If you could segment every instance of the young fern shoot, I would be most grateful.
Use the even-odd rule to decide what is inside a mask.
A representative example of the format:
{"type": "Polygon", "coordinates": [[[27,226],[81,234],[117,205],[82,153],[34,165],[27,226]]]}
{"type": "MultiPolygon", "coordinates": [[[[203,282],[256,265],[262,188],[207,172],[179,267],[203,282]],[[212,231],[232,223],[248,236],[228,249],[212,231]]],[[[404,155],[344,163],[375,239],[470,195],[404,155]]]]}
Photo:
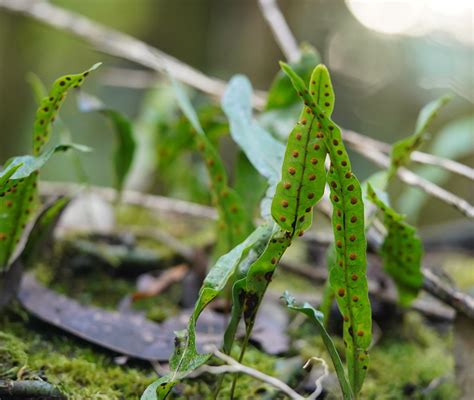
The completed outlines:
{"type": "Polygon", "coordinates": [[[319,130],[318,135],[323,139],[330,157],[331,163],[327,177],[331,191],[331,200],[333,207],[332,221],[336,250],[336,263],[330,270],[330,283],[335,292],[338,305],[344,321],[343,328],[343,336],[346,349],[346,356],[348,367],[349,378],[355,397],[360,392],[368,367],[368,350],[371,340],[371,313],[366,274],[366,242],[364,228],[364,209],[360,184],[352,171],[350,161],[342,139],[341,130],[331,119],[327,114],[324,108],[314,101],[300,77],[286,64],[282,63],[282,68],[290,78],[296,91],[303,98],[308,114],[316,118],[319,130]]]}

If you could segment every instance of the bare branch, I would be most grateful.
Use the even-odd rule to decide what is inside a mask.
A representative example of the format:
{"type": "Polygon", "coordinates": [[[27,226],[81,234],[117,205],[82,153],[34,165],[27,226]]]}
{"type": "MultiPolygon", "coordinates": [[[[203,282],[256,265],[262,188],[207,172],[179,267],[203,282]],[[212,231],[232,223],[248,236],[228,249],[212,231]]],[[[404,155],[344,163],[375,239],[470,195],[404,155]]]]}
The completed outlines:
{"type": "Polygon", "coordinates": [[[323,366],[324,371],[322,375],[318,378],[316,379],[315,384],[315,391],[305,400],[314,400],[318,398],[322,392],[323,391],[322,382],[328,375],[329,377],[329,371],[328,366],[325,360],[321,358],[317,357],[311,357],[306,363],[303,367],[305,369],[311,365],[311,363],[316,361],[320,362],[323,366]]]}
{"type": "Polygon", "coordinates": [[[301,53],[296,40],[293,35],[280,9],[279,8],[276,0],[259,0],[259,4],[261,12],[271,29],[275,39],[287,60],[294,63],[300,59],[301,53]]]}
{"type": "Polygon", "coordinates": [[[214,367],[206,366],[206,372],[217,373],[219,374],[229,372],[238,373],[242,373],[250,376],[268,384],[274,387],[294,400],[305,400],[305,398],[299,394],[290,387],[280,380],[274,377],[265,374],[257,370],[244,365],[238,362],[231,357],[219,351],[217,348],[213,347],[212,352],[215,357],[225,362],[228,366],[214,367]],[[217,369],[213,371],[213,368],[219,368],[217,369]]]}
{"type": "MultiPolygon", "coordinates": [[[[192,67],[161,51],[131,36],[109,28],[93,21],[81,15],[50,4],[41,0],[0,0],[0,8],[30,17],[53,27],[69,32],[91,44],[103,52],[132,61],[158,72],[171,71],[175,78],[208,94],[219,97],[224,93],[226,82],[206,75],[192,67]]],[[[445,159],[419,152],[413,152],[412,159],[417,162],[436,165],[447,170],[473,179],[474,174],[473,169],[454,161],[445,159]]],[[[293,59],[294,55],[289,56],[291,42],[296,43],[288,27],[280,10],[276,8],[279,17],[268,20],[272,29],[278,27],[289,32],[284,33],[285,40],[280,44],[288,59],[293,59]]],[[[351,131],[346,130],[344,135],[349,145],[353,145],[362,140],[386,153],[390,151],[390,145],[351,131]]],[[[128,86],[142,88],[153,77],[145,71],[132,71],[131,80],[127,79],[128,86]]],[[[253,99],[254,107],[261,110],[265,103],[266,92],[255,92],[253,99]]],[[[116,74],[111,70],[106,76],[107,84],[117,84],[116,74]]],[[[259,0],[263,3],[271,3],[277,8],[275,0],[259,0]]],[[[269,7],[261,5],[262,10],[269,7]]]]}
{"type": "MultiPolygon", "coordinates": [[[[469,218],[474,218],[474,207],[465,200],[431,182],[419,176],[404,167],[399,168],[397,173],[399,178],[404,182],[413,186],[421,189],[431,196],[440,200],[452,206],[469,218]]],[[[390,164],[390,158],[385,154],[376,148],[371,146],[369,141],[353,141],[351,146],[354,150],[363,155],[367,158],[373,161],[378,165],[384,168],[388,168],[390,164]]],[[[347,131],[344,132],[344,137],[347,138],[347,131]]]]}
{"type": "MultiPolygon", "coordinates": [[[[424,164],[433,165],[444,169],[450,172],[458,174],[474,181],[474,169],[470,167],[455,161],[419,151],[415,151],[411,153],[411,159],[412,161],[424,164]]],[[[344,136],[344,140],[351,146],[361,145],[375,148],[384,153],[389,153],[391,150],[391,145],[350,130],[344,130],[343,134],[344,136]]]]}
{"type": "Polygon", "coordinates": [[[420,163],[440,167],[450,172],[452,172],[467,178],[474,181],[474,169],[470,167],[452,160],[439,157],[429,154],[417,151],[414,151],[411,155],[411,160],[420,163]]]}
{"type": "MultiPolygon", "coordinates": [[[[205,75],[200,71],[153,47],[133,37],[115,30],[93,21],[81,15],[50,4],[44,1],[20,0],[0,0],[0,8],[15,12],[35,19],[46,24],[71,33],[87,41],[103,52],[133,61],[156,71],[163,72],[169,71],[177,79],[206,93],[219,97],[223,94],[226,85],[224,81],[205,75]]],[[[264,104],[264,99],[261,95],[255,94],[253,99],[255,106],[262,108],[264,104]]]]}
{"type": "MultiPolygon", "coordinates": [[[[126,204],[138,206],[156,210],[179,214],[186,215],[198,218],[217,219],[217,214],[215,209],[206,206],[177,199],[155,195],[146,194],[134,191],[125,190],[122,195],[122,201],[126,204]]],[[[83,185],[71,183],[65,183],[47,182],[41,181],[39,188],[42,195],[50,196],[59,194],[73,196],[85,188],[83,185]]],[[[86,189],[98,194],[109,202],[113,202],[116,197],[117,193],[115,189],[102,187],[91,186],[86,189]]]]}
{"type": "Polygon", "coordinates": [[[426,291],[444,302],[463,314],[472,319],[474,319],[474,298],[467,294],[460,291],[444,282],[430,270],[425,267],[422,271],[424,278],[423,287],[426,291]]]}

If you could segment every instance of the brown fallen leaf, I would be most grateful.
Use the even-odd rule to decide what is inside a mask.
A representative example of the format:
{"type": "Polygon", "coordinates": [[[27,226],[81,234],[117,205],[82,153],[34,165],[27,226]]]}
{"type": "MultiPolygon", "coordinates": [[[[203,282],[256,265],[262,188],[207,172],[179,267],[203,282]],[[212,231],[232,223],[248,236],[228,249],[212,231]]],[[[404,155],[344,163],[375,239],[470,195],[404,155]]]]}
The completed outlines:
{"type": "MultiPolygon", "coordinates": [[[[175,332],[186,328],[192,310],[188,309],[160,324],[147,320],[141,313],[126,313],[106,311],[97,307],[82,305],[76,301],[53,291],[39,284],[31,274],[26,274],[22,280],[18,296],[21,303],[31,314],[44,321],[76,336],[90,342],[123,355],[150,361],[155,360],[163,361],[168,360],[174,349],[175,332]]],[[[263,303],[262,308],[263,312],[257,319],[253,341],[259,343],[263,350],[271,354],[281,353],[287,351],[289,339],[286,334],[287,319],[286,312],[281,310],[277,312],[275,308],[280,306],[273,304],[267,309],[263,303]]],[[[211,310],[207,309],[202,312],[197,322],[197,349],[202,352],[205,346],[210,345],[220,346],[228,316],[211,310]]]]}
{"type": "MultiPolygon", "coordinates": [[[[39,284],[31,274],[26,274],[22,280],[18,296],[21,303],[31,314],[44,321],[87,341],[124,355],[145,360],[168,360],[174,348],[174,332],[185,328],[189,317],[172,318],[161,324],[155,323],[138,314],[128,314],[106,311],[97,307],[82,305],[76,301],[53,291],[39,284]]],[[[197,342],[198,348],[202,350],[203,346],[211,344],[219,346],[222,339],[222,328],[218,332],[216,327],[223,326],[223,319],[219,324],[217,321],[224,317],[207,310],[201,314],[197,328],[198,338],[197,342]]]]}

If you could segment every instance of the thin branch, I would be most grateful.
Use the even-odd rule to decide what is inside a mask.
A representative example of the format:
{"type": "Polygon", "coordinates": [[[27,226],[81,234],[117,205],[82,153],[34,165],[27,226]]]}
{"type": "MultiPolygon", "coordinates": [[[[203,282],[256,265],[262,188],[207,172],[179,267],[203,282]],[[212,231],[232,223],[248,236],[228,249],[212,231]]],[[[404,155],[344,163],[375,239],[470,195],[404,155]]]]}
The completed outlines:
{"type": "MultiPolygon", "coordinates": [[[[171,70],[177,79],[211,95],[221,96],[225,88],[225,82],[208,76],[188,65],[137,39],[97,23],[87,18],[43,1],[25,0],[0,0],[0,8],[27,16],[49,25],[69,32],[85,40],[106,53],[127,59],[160,72],[171,70]]],[[[127,191],[124,195],[124,201],[130,204],[189,215],[215,219],[217,214],[212,208],[159,196],[148,195],[137,192],[127,191]]],[[[474,209],[468,202],[407,170],[402,167],[397,174],[405,182],[423,190],[427,193],[453,206],[471,219],[474,215],[474,209]]],[[[355,150],[384,168],[389,165],[389,158],[384,154],[390,150],[390,145],[350,131],[344,131],[344,137],[355,150]]],[[[455,162],[415,151],[411,156],[414,161],[436,165],[472,179],[473,172],[471,168],[455,162]]],[[[79,190],[79,185],[50,184],[42,183],[43,194],[66,193],[73,194],[79,190]]],[[[107,188],[92,188],[111,201],[115,198],[115,190],[107,188]]],[[[254,96],[254,107],[263,108],[265,94],[260,92],[254,96]]],[[[280,11],[283,25],[289,30],[280,11]]],[[[269,23],[275,25],[275,18],[270,18],[269,23]]],[[[291,42],[285,39],[280,46],[291,42]]],[[[293,57],[288,55],[289,60],[293,57]]]]}
{"type": "Polygon", "coordinates": [[[317,357],[311,357],[306,363],[303,367],[304,369],[308,368],[311,364],[312,362],[316,361],[320,362],[323,366],[324,371],[322,375],[316,379],[315,384],[315,391],[309,396],[308,396],[306,400],[313,400],[317,399],[322,392],[323,390],[322,382],[328,375],[329,377],[329,371],[328,366],[325,360],[321,358],[317,357]]]}
{"type": "Polygon", "coordinates": [[[259,0],[259,6],[263,16],[271,29],[275,39],[287,60],[294,63],[300,59],[301,53],[298,44],[291,31],[280,9],[279,8],[276,0],[259,0]]]}
{"type": "Polygon", "coordinates": [[[270,385],[274,387],[294,400],[299,400],[314,399],[314,397],[305,398],[299,394],[290,387],[280,380],[274,377],[265,374],[260,371],[244,365],[240,363],[231,357],[221,352],[216,347],[211,347],[211,351],[215,357],[226,363],[226,365],[215,367],[206,366],[200,367],[198,371],[216,374],[229,373],[242,373],[252,377],[270,385]]]}
{"type": "MultiPolygon", "coordinates": [[[[450,172],[458,174],[471,180],[474,180],[474,169],[461,163],[441,157],[418,151],[412,152],[410,157],[412,161],[424,164],[437,166],[450,172]]],[[[391,145],[350,130],[344,130],[343,135],[344,139],[351,147],[360,145],[374,148],[384,153],[389,153],[391,150],[391,145]]]]}
{"type": "Polygon", "coordinates": [[[460,291],[444,282],[429,269],[424,268],[422,271],[424,278],[423,287],[426,291],[444,302],[463,314],[472,319],[474,319],[474,298],[467,294],[460,291]]]}
{"type": "Polygon", "coordinates": [[[474,181],[474,169],[461,163],[452,160],[439,157],[430,154],[417,151],[414,151],[411,155],[411,160],[420,163],[440,167],[450,172],[452,172],[467,178],[474,181]]]}
{"type": "MultiPolygon", "coordinates": [[[[131,36],[112,29],[91,20],[81,15],[50,4],[44,1],[26,0],[0,0],[0,8],[36,19],[41,22],[59,29],[69,32],[91,44],[105,53],[132,61],[158,72],[171,71],[175,78],[208,94],[219,97],[223,94],[226,85],[224,81],[208,76],[177,59],[131,36]]],[[[417,162],[436,165],[450,171],[473,179],[474,170],[462,164],[449,160],[419,152],[413,152],[411,158],[417,162]]],[[[289,31],[284,34],[285,39],[282,43],[277,39],[288,59],[293,59],[294,55],[289,55],[291,44],[296,42],[280,10],[276,9],[280,16],[269,20],[269,24],[276,35],[274,28],[279,27],[289,31]]],[[[370,144],[384,152],[390,152],[390,145],[350,131],[345,130],[345,137],[348,143],[352,145],[363,139],[365,143],[370,144]]],[[[146,72],[135,71],[132,75],[129,86],[136,87],[142,87],[152,76],[146,72]]],[[[254,107],[261,110],[265,103],[266,92],[256,91],[253,98],[254,107]]],[[[116,80],[112,73],[112,77],[106,75],[109,84],[116,84],[116,80]]],[[[274,0],[259,0],[263,3],[274,3],[274,0]]]]}
{"type": "MultiPolygon", "coordinates": [[[[206,93],[220,97],[224,93],[226,82],[206,75],[200,71],[157,49],[131,36],[107,27],[81,15],[51,4],[45,1],[19,0],[0,0],[0,8],[27,16],[54,27],[71,33],[83,39],[105,53],[133,61],[156,71],[172,73],[175,78],[206,93]]],[[[265,102],[261,94],[255,94],[253,99],[255,106],[262,108],[265,102]]]]}
{"type": "MultiPolygon", "coordinates": [[[[121,201],[126,204],[143,207],[160,211],[163,211],[200,218],[205,218],[214,220],[218,217],[214,208],[209,207],[187,201],[155,195],[146,194],[139,192],[127,190],[123,192],[121,201]]],[[[106,201],[113,202],[116,197],[117,193],[115,189],[111,188],[93,186],[85,188],[83,185],[71,183],[62,183],[41,181],[40,186],[40,194],[48,196],[55,195],[63,195],[74,196],[82,190],[87,190],[96,193],[105,199],[106,201]]]]}
{"type": "MultiPolygon", "coordinates": [[[[275,0],[259,0],[260,8],[273,33],[275,39],[286,58],[290,61],[297,61],[301,55],[296,40],[275,0]]],[[[430,154],[414,151],[410,156],[413,161],[425,164],[437,166],[446,170],[460,175],[474,181],[474,169],[455,161],[435,156],[430,154]]],[[[391,152],[391,145],[351,131],[345,131],[345,139],[350,144],[356,144],[362,141],[386,153],[391,152]]]]}
{"type": "Polygon", "coordinates": [[[100,83],[107,86],[121,87],[135,89],[148,89],[156,85],[160,75],[155,71],[117,67],[105,67],[101,69],[100,83]]]}
{"type": "MultiPolygon", "coordinates": [[[[469,218],[474,218],[474,207],[465,200],[431,182],[419,176],[405,168],[402,167],[398,169],[397,175],[402,181],[413,186],[421,189],[431,196],[440,200],[452,206],[469,218]]],[[[390,164],[390,158],[375,147],[368,145],[368,141],[357,143],[353,142],[351,147],[356,151],[374,162],[378,165],[384,168],[388,168],[390,164]]]]}

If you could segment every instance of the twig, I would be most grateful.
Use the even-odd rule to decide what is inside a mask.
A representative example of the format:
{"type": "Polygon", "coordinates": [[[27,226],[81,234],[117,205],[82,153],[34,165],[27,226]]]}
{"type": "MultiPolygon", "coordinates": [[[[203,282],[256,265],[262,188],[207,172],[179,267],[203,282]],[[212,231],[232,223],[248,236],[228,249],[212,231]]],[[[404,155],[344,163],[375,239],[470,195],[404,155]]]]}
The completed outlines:
{"type": "MultiPolygon", "coordinates": [[[[295,61],[299,59],[300,53],[297,42],[275,0],[259,0],[259,3],[261,11],[272,30],[275,39],[286,58],[290,61],[295,61]]],[[[455,161],[435,156],[430,154],[414,151],[410,156],[413,161],[425,164],[437,166],[451,172],[456,173],[469,179],[474,181],[474,169],[455,161]]],[[[386,153],[390,152],[391,146],[388,144],[351,131],[346,130],[344,133],[344,139],[350,144],[356,145],[362,143],[370,145],[386,153]]]]}
{"type": "MultiPolygon", "coordinates": [[[[0,8],[31,17],[46,24],[71,33],[87,41],[103,52],[130,60],[159,72],[169,71],[179,80],[206,93],[220,97],[224,92],[226,85],[224,81],[205,75],[200,71],[153,47],[131,36],[107,27],[81,15],[56,6],[44,1],[20,0],[0,0],[0,8]]],[[[259,94],[255,94],[253,98],[255,106],[262,108],[264,104],[264,98],[259,94]]]]}
{"type": "Polygon", "coordinates": [[[443,158],[426,153],[415,151],[411,155],[411,160],[419,163],[436,166],[444,169],[450,172],[455,173],[459,175],[467,178],[474,181],[474,169],[461,163],[457,162],[453,160],[443,158]]]}
{"type": "Polygon", "coordinates": [[[212,346],[210,351],[212,352],[215,357],[225,362],[228,365],[219,366],[215,367],[205,366],[199,368],[200,373],[207,372],[214,374],[231,373],[242,373],[252,377],[270,385],[274,387],[294,400],[303,400],[307,399],[299,394],[290,387],[280,380],[274,377],[265,374],[260,371],[244,365],[235,360],[231,357],[221,352],[216,347],[212,346]]]}
{"type": "MultiPolygon", "coordinates": [[[[44,23],[72,33],[107,53],[133,61],[157,71],[172,70],[175,77],[184,82],[207,93],[218,96],[222,95],[225,86],[224,82],[207,76],[201,72],[149,45],[128,35],[106,27],[80,15],[42,1],[22,0],[0,0],[0,8],[34,18],[44,23]]],[[[158,196],[147,195],[136,192],[128,191],[123,194],[125,203],[183,214],[216,219],[215,209],[190,203],[158,196]]],[[[474,217],[473,207],[464,200],[403,168],[399,170],[399,177],[407,183],[418,187],[433,196],[453,206],[469,217],[474,217]]],[[[390,159],[383,153],[389,151],[389,145],[349,131],[344,131],[345,138],[356,150],[379,165],[387,167],[390,159]]],[[[466,166],[431,156],[428,160],[425,154],[421,156],[419,152],[414,152],[412,156],[417,162],[433,163],[453,172],[459,173],[468,177],[472,177],[472,172],[466,166]]],[[[43,193],[49,194],[56,193],[67,193],[71,194],[78,191],[79,185],[49,184],[43,183],[43,193]]],[[[106,198],[112,201],[115,196],[115,191],[108,188],[93,188],[106,198]]],[[[264,103],[264,96],[260,93],[254,96],[254,105],[260,109],[264,103]]]]}
{"type": "MultiPolygon", "coordinates": [[[[151,209],[190,216],[200,218],[205,218],[213,220],[217,218],[217,213],[213,208],[182,200],[155,195],[145,194],[140,192],[127,190],[122,192],[122,202],[126,204],[143,207],[151,209]]],[[[40,184],[40,193],[47,196],[56,195],[64,195],[73,196],[82,190],[85,189],[83,185],[71,183],[66,183],[48,182],[42,181],[40,184]]],[[[98,194],[106,200],[110,202],[114,201],[116,197],[116,190],[112,188],[91,186],[86,189],[98,194]]]]}
{"type": "MultiPolygon", "coordinates": [[[[411,304],[411,308],[425,315],[425,316],[437,319],[452,320],[454,316],[454,312],[452,311],[451,307],[445,306],[441,303],[433,302],[432,300],[428,301],[418,298],[411,304]]],[[[297,265],[287,260],[279,265],[281,268],[302,277],[307,278],[314,282],[319,282],[324,283],[327,279],[327,269],[323,268],[315,268],[309,265],[301,264],[297,265]]],[[[393,304],[397,304],[397,299],[395,295],[387,292],[386,289],[381,287],[377,282],[370,280],[369,283],[369,294],[381,301],[393,304]]],[[[305,298],[304,301],[319,304],[320,300],[321,299],[313,297],[314,298],[305,298]]],[[[443,301],[433,290],[430,294],[443,301]]],[[[451,306],[451,302],[445,302],[451,306]]],[[[299,300],[303,300],[301,297],[299,300]]]]}
{"type": "Polygon", "coordinates": [[[159,76],[156,71],[152,71],[117,67],[107,67],[102,69],[101,73],[100,82],[105,85],[119,87],[123,87],[135,89],[147,89],[154,86],[157,83],[159,76]]]}
{"type": "Polygon", "coordinates": [[[467,294],[459,291],[455,288],[441,281],[433,272],[425,268],[422,271],[424,278],[423,287],[426,291],[468,317],[474,320],[474,298],[467,294]]]}
{"type": "MultiPolygon", "coordinates": [[[[406,183],[421,189],[433,197],[443,201],[452,206],[469,218],[474,218],[474,207],[470,205],[467,201],[425,179],[405,168],[399,168],[397,173],[399,178],[406,183]]],[[[378,165],[384,168],[390,167],[390,158],[385,154],[376,148],[368,146],[366,141],[365,143],[353,143],[351,147],[356,151],[373,161],[378,165]]]]}
{"type": "Polygon", "coordinates": [[[317,357],[312,357],[305,363],[306,364],[302,367],[306,369],[306,368],[311,365],[311,363],[315,361],[319,361],[323,366],[324,370],[323,374],[315,381],[315,391],[309,396],[308,396],[306,400],[313,400],[317,399],[322,392],[323,391],[322,382],[328,375],[329,377],[329,371],[328,366],[325,360],[321,358],[317,357]]]}
{"type": "Polygon", "coordinates": [[[295,62],[300,59],[301,53],[297,43],[282,13],[277,4],[276,0],[259,0],[260,9],[272,32],[280,48],[288,61],[295,62]]]}
{"type": "MultiPolygon", "coordinates": [[[[413,151],[410,156],[412,161],[424,164],[437,166],[450,172],[458,174],[471,180],[474,180],[474,169],[461,163],[441,157],[418,151],[413,151]]],[[[343,132],[343,137],[346,143],[347,143],[351,146],[361,146],[374,148],[384,153],[389,153],[391,150],[391,145],[389,144],[369,137],[353,131],[345,129],[343,132]]]]}
{"type": "MultiPolygon", "coordinates": [[[[211,95],[220,97],[224,93],[226,82],[208,76],[177,59],[135,38],[95,22],[81,15],[50,4],[44,1],[24,0],[0,0],[0,8],[33,18],[43,23],[71,33],[90,43],[105,53],[121,57],[159,72],[170,70],[176,79],[211,95]]],[[[449,160],[419,152],[413,152],[411,157],[414,161],[427,164],[433,164],[472,179],[473,175],[473,169],[454,161],[449,160]]],[[[362,137],[366,144],[370,144],[382,151],[386,152],[390,151],[390,145],[350,131],[345,130],[345,136],[349,144],[359,143],[362,137]]],[[[296,43],[280,11],[277,9],[282,21],[278,22],[274,18],[269,21],[271,27],[285,26],[288,31],[284,33],[285,39],[281,45],[283,50],[286,54],[291,42],[296,43]]],[[[134,82],[131,86],[140,87],[145,84],[144,80],[150,79],[150,75],[145,72],[133,72],[134,82]]],[[[262,109],[265,103],[266,92],[256,91],[253,97],[254,108],[262,109]]],[[[291,59],[295,56],[286,55],[291,59]]],[[[270,0],[259,0],[263,2],[270,0]]],[[[274,4],[274,0],[269,1],[274,4]]]]}

